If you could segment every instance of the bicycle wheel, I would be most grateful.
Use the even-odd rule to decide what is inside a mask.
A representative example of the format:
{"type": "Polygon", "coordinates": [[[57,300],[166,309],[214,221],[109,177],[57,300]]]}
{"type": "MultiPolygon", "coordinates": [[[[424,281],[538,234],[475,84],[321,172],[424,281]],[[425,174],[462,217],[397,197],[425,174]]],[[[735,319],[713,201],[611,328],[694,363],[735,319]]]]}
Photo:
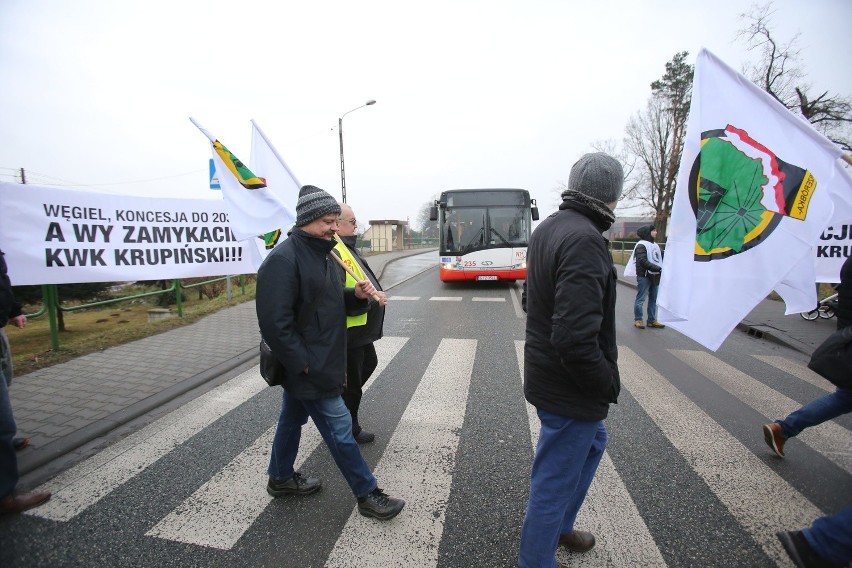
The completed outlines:
{"type": "Polygon", "coordinates": [[[810,321],[814,321],[815,320],[819,317],[819,311],[815,309],[808,312],[801,312],[800,315],[803,319],[810,321]]]}
{"type": "Polygon", "coordinates": [[[821,306],[818,311],[819,317],[825,319],[830,319],[834,317],[835,313],[833,309],[829,306],[821,306]]]}

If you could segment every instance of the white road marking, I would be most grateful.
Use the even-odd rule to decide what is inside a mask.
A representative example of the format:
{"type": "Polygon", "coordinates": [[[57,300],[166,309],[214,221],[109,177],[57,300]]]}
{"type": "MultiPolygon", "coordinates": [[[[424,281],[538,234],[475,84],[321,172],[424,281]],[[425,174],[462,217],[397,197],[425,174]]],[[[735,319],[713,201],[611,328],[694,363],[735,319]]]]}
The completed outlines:
{"type": "Polygon", "coordinates": [[[522,308],[521,302],[521,298],[522,290],[517,285],[511,289],[510,294],[517,318],[524,319],[526,315],[522,308]]]}
{"type": "MultiPolygon", "coordinates": [[[[582,555],[570,554],[557,550],[558,559],[567,566],[629,566],[662,567],[666,564],[650,532],[609,456],[606,452],[601,461],[584,503],[578,515],[576,526],[581,530],[587,530],[596,535],[596,546],[590,551],[582,555]]],[[[526,403],[533,450],[535,451],[540,431],[540,422],[533,405],[526,403]]],[[[524,341],[514,341],[521,379],[523,383],[524,341]]]]}
{"type": "Polygon", "coordinates": [[[461,301],[464,299],[461,297],[439,297],[435,296],[437,297],[432,297],[431,296],[430,301],[461,301]]]}
{"type": "MultiPolygon", "coordinates": [[[[231,549],[272,500],[265,490],[270,450],[276,427],[273,426],[206,483],[151,529],[145,535],[170,540],[222,549],[231,549]]],[[[372,377],[378,377],[409,339],[404,337],[385,337],[375,343],[379,363],[372,377]]],[[[303,428],[295,469],[299,469],[309,455],[322,443],[322,439],[313,422],[309,421],[303,428]]],[[[363,388],[365,392],[376,380],[372,378],[363,388]]]]}
{"type": "Polygon", "coordinates": [[[473,297],[472,300],[474,302],[506,302],[505,298],[501,297],[473,297]]]}
{"type": "Polygon", "coordinates": [[[763,355],[751,355],[754,357],[782,371],[794,376],[819,388],[828,392],[834,392],[836,387],[828,381],[804,365],[799,364],[781,356],[763,355]]]}
{"type": "Polygon", "coordinates": [[[436,566],[461,430],[463,425],[477,341],[466,339],[443,339],[398,425],[376,469],[376,476],[380,484],[389,494],[407,500],[401,515],[390,521],[382,522],[362,516],[354,509],[327,561],[325,566],[358,568],[408,566],[423,568],[436,566]]]}
{"type": "Polygon", "coordinates": [[[810,526],[813,520],[825,514],[753,454],[728,432],[634,352],[628,348],[619,347],[619,358],[622,383],[690,466],[773,561],[784,566],[789,565],[789,558],[774,534],[778,528],[810,526]]]}
{"type": "Polygon", "coordinates": [[[389,300],[398,301],[415,301],[420,300],[420,296],[389,296],[388,298],[389,300]]]}
{"type": "Polygon", "coordinates": [[[26,512],[30,515],[58,521],[67,521],[73,518],[120,486],[132,479],[172,450],[238,406],[268,387],[259,374],[258,367],[254,367],[106,449],[41,486],[37,491],[49,491],[53,493],[51,500],[39,507],[26,512]]]}
{"type": "MultiPolygon", "coordinates": [[[[705,352],[686,350],[670,350],[673,354],[738,399],[747,404],[770,420],[782,419],[803,405],[743,373],[734,367],[705,352]]],[[[832,420],[802,431],[796,438],[822,454],[848,472],[852,474],[852,433],[832,420]]],[[[758,425],[755,429],[755,435],[762,438],[763,435],[758,425]]]]}

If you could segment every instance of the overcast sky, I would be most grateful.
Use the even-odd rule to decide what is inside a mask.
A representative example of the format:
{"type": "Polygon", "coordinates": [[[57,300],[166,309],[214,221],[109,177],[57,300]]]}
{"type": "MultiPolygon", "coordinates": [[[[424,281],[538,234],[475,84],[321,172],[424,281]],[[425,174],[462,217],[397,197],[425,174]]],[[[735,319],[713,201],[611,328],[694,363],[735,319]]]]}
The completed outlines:
{"type": "MultiPolygon", "coordinates": [[[[338,117],[374,98],[378,103],[348,114],[343,121],[347,198],[361,221],[416,218],[419,210],[440,191],[453,188],[526,187],[545,213],[556,209],[558,183],[566,181],[572,163],[598,140],[622,140],[627,119],[645,107],[652,81],[663,76],[665,63],[678,51],[690,51],[689,63],[704,46],[736,69],[755,57],[735,35],[750,4],[741,1],[687,2],[680,0],[571,2],[567,0],[403,1],[179,0],[0,0],[0,180],[15,181],[18,168],[25,167],[29,183],[72,186],[133,195],[211,197],[208,179],[209,142],[188,120],[194,117],[245,162],[249,162],[251,118],[261,126],[302,184],[318,185],[341,199],[338,117]]],[[[814,88],[851,96],[852,4],[849,0],[776,0],[773,30],[781,41],[801,32],[802,63],[814,88]]]]}

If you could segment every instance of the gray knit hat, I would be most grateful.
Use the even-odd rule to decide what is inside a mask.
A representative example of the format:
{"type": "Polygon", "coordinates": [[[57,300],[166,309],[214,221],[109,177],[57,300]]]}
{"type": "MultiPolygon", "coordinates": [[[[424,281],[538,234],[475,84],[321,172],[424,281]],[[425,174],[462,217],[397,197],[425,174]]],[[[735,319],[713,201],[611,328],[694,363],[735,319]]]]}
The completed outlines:
{"type": "Polygon", "coordinates": [[[301,227],[306,225],[319,218],[329,214],[340,215],[341,209],[335,198],[325,191],[320,188],[310,185],[306,185],[301,187],[296,207],[297,216],[295,225],[301,227]]]}
{"type": "Polygon", "coordinates": [[[621,195],[623,187],[623,170],[621,164],[614,158],[602,152],[585,154],[574,164],[569,175],[568,188],[607,204],[617,201],[621,195]]]}

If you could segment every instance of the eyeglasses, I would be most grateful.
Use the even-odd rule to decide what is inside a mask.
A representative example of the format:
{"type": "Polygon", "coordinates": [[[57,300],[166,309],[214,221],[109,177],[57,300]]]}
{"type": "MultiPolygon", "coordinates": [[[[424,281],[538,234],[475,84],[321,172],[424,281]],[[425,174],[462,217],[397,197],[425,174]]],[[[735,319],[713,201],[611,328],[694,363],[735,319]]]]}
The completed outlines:
{"type": "Polygon", "coordinates": [[[354,226],[357,226],[358,224],[356,218],[347,219],[343,218],[339,218],[339,221],[345,221],[350,223],[354,226]]]}

